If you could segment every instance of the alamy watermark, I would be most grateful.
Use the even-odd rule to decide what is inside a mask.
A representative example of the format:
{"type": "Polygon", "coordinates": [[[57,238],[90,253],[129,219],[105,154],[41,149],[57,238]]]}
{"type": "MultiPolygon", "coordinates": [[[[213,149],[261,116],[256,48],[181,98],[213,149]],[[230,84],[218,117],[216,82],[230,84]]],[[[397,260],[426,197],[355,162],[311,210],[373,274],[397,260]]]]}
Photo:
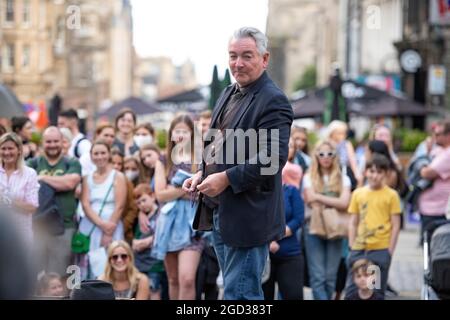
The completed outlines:
{"type": "MultiPolygon", "coordinates": [[[[278,174],[280,167],[280,129],[249,129],[244,131],[243,129],[227,129],[222,131],[217,129],[210,129],[203,139],[200,134],[194,132],[194,145],[196,146],[192,161],[193,164],[201,164],[203,160],[208,165],[239,165],[244,164],[260,166],[260,174],[266,176],[278,174]],[[203,151],[203,147],[202,141],[209,142],[203,151]]],[[[184,143],[179,143],[174,146],[171,153],[171,158],[174,164],[181,164],[178,155],[183,154],[190,154],[189,150],[192,150],[191,140],[184,143]]]]}

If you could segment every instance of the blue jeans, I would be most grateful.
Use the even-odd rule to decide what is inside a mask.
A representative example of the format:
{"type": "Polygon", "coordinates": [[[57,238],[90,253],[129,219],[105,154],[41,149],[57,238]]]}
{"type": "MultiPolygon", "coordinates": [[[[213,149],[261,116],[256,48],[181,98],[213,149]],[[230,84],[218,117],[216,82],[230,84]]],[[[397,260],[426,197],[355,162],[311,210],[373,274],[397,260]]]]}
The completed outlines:
{"type": "Polygon", "coordinates": [[[328,240],[309,234],[309,228],[305,226],[304,232],[306,233],[305,244],[310,281],[310,285],[313,293],[314,300],[330,300],[335,292],[338,269],[342,255],[342,239],[332,240],[328,240]]]}
{"type": "Polygon", "coordinates": [[[222,270],[224,289],[224,300],[264,300],[264,296],[262,288],[262,276],[264,268],[269,252],[269,243],[261,246],[246,248],[232,247],[225,244],[221,238],[218,214],[214,214],[214,220],[213,242],[221,271],[222,270]]]}

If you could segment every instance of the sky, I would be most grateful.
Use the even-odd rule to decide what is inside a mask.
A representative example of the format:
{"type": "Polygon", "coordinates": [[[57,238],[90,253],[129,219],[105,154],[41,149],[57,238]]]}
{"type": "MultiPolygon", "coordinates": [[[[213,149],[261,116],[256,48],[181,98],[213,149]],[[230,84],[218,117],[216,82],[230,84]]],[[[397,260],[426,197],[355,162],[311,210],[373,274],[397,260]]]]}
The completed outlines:
{"type": "Polygon", "coordinates": [[[134,44],[138,55],[142,57],[153,56],[166,56],[171,57],[174,63],[178,65],[189,59],[194,63],[197,77],[200,84],[207,85],[211,82],[213,66],[218,65],[220,77],[223,77],[228,61],[227,47],[228,41],[234,30],[244,26],[253,26],[265,32],[268,12],[268,0],[131,0],[133,8],[134,30],[134,44]]]}

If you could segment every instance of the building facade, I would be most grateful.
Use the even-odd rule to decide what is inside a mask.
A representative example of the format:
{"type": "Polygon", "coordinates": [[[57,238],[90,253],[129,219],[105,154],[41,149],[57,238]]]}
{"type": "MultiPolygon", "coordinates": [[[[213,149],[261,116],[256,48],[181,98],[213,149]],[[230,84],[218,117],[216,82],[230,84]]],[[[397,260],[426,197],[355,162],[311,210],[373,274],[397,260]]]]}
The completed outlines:
{"type": "Polygon", "coordinates": [[[23,103],[27,102],[47,101],[57,92],[63,99],[63,106],[84,109],[90,116],[94,115],[100,105],[117,101],[128,97],[132,94],[134,49],[132,42],[132,22],[131,3],[127,0],[0,0],[1,51],[0,79],[13,90],[23,103]]]}

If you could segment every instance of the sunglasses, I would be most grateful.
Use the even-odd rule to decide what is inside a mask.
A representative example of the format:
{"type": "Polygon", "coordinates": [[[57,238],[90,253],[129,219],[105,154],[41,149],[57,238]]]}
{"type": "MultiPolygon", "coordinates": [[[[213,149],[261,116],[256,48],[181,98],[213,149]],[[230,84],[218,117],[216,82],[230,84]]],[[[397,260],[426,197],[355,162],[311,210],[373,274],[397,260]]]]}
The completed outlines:
{"type": "Polygon", "coordinates": [[[120,257],[122,261],[126,261],[127,260],[129,256],[126,254],[115,254],[117,255],[112,255],[111,258],[114,262],[118,261],[119,257],[120,257]]]}
{"type": "Polygon", "coordinates": [[[319,158],[334,158],[336,154],[335,152],[321,152],[317,153],[317,155],[319,158]]]}

